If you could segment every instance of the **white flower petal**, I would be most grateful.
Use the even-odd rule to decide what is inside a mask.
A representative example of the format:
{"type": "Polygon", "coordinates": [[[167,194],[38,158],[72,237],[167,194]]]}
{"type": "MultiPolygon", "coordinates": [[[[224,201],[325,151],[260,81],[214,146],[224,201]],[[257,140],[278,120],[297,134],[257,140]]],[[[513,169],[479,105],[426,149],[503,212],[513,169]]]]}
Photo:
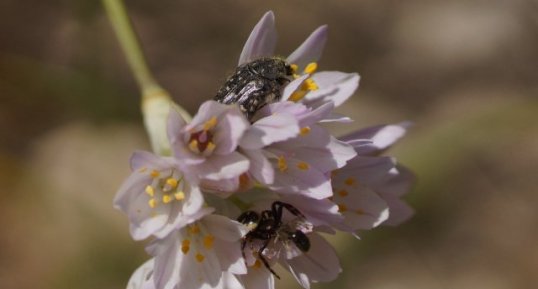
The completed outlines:
{"type": "Polygon", "coordinates": [[[286,203],[290,204],[297,208],[306,218],[312,225],[317,226],[338,224],[343,221],[343,217],[338,211],[338,206],[332,202],[327,199],[315,199],[307,197],[301,195],[297,195],[283,194],[281,200],[286,203]]]}
{"type": "Polygon", "coordinates": [[[252,289],[274,289],[275,287],[274,281],[274,277],[263,265],[259,267],[250,267],[248,273],[248,274],[240,276],[245,288],[252,289]]]}
{"type": "Polygon", "coordinates": [[[249,167],[249,160],[245,157],[237,152],[233,152],[228,155],[224,156],[216,155],[211,156],[209,160],[197,166],[196,168],[201,178],[213,180],[228,179],[234,178],[239,176],[243,173],[247,171],[249,167]]]}
{"type": "Polygon", "coordinates": [[[128,281],[127,289],[155,289],[155,285],[153,281],[154,258],[152,258],[139,267],[135,271],[128,281]]]}
{"type": "Polygon", "coordinates": [[[240,56],[238,65],[241,65],[263,56],[272,56],[276,42],[277,35],[276,34],[274,15],[272,11],[269,11],[261,18],[254,28],[244,46],[240,56]]]}
{"type": "Polygon", "coordinates": [[[183,129],[186,124],[186,122],[177,110],[173,107],[171,107],[167,121],[167,134],[169,142],[172,144],[176,143],[178,141],[178,137],[180,137],[182,129],[183,129]]]}
{"type": "Polygon", "coordinates": [[[245,261],[242,257],[241,249],[237,240],[233,242],[228,242],[220,240],[216,240],[214,246],[220,262],[224,270],[234,274],[247,274],[247,267],[245,261]]]}
{"type": "Polygon", "coordinates": [[[307,170],[303,170],[297,169],[299,161],[292,159],[288,159],[288,168],[285,172],[275,168],[275,179],[274,184],[268,186],[281,193],[292,193],[301,194],[312,198],[319,199],[330,197],[332,194],[332,187],[329,178],[323,173],[312,167],[307,170]]]}
{"type": "Polygon", "coordinates": [[[383,198],[387,204],[389,208],[389,217],[386,221],[382,223],[382,225],[395,226],[399,225],[404,222],[408,220],[414,213],[414,209],[405,202],[398,197],[393,195],[391,196],[383,196],[383,198]]]}
{"type": "Polygon", "coordinates": [[[183,254],[178,254],[180,247],[175,235],[171,235],[166,238],[153,241],[146,249],[146,251],[155,257],[155,263],[153,277],[156,288],[173,288],[179,281],[178,275],[177,273],[180,268],[181,261],[184,256],[183,254]]]}
{"type": "Polygon", "coordinates": [[[238,106],[231,106],[219,120],[218,122],[213,140],[217,146],[214,152],[216,154],[226,155],[234,151],[236,148],[243,135],[249,126],[249,123],[243,114],[240,110],[238,106]]]}
{"type": "Polygon", "coordinates": [[[395,168],[396,162],[394,158],[388,157],[370,157],[358,156],[349,161],[347,165],[340,170],[338,172],[333,178],[334,184],[342,183],[349,177],[353,177],[357,179],[361,182],[370,185],[376,184],[384,180],[391,169],[395,168]]]}
{"type": "Polygon", "coordinates": [[[312,62],[318,62],[320,58],[324,48],[327,38],[327,25],[323,25],[318,28],[296,49],[293,53],[289,55],[287,59],[289,63],[298,65],[299,70],[303,70],[306,65],[312,62]]]}
{"type": "Polygon", "coordinates": [[[220,239],[230,242],[238,241],[243,235],[247,233],[248,229],[240,223],[223,216],[217,215],[208,215],[203,219],[203,223],[212,234],[220,239]]]}
{"type": "Polygon", "coordinates": [[[319,123],[330,123],[334,122],[343,123],[350,123],[354,121],[350,117],[334,112],[333,112],[323,119],[319,121],[321,122],[319,123]]]}
{"type": "Polygon", "coordinates": [[[157,156],[149,152],[145,151],[135,151],[132,155],[130,159],[130,166],[132,171],[136,171],[141,169],[148,168],[159,170],[161,170],[165,168],[170,167],[171,163],[171,158],[161,157],[157,156]]]}
{"type": "Polygon", "coordinates": [[[367,155],[378,154],[387,149],[407,133],[407,129],[411,126],[411,122],[404,122],[396,124],[375,126],[363,129],[345,136],[341,138],[342,141],[351,142],[355,140],[367,139],[372,141],[372,146],[366,147],[357,147],[356,150],[361,155],[367,155]]]}
{"type": "Polygon", "coordinates": [[[272,115],[262,118],[254,123],[246,132],[240,142],[241,147],[251,150],[254,149],[259,149],[276,142],[280,142],[298,135],[300,130],[299,125],[297,122],[296,118],[291,115],[283,114],[272,114],[272,115]]]}
{"type": "Polygon", "coordinates": [[[311,245],[310,250],[307,252],[295,258],[287,260],[280,260],[283,264],[294,276],[301,285],[305,288],[310,288],[310,282],[326,282],[334,280],[342,270],[339,261],[338,257],[331,245],[316,233],[313,233],[308,235],[311,245]]]}
{"type": "Polygon", "coordinates": [[[260,151],[256,150],[242,150],[243,154],[250,160],[250,165],[249,172],[252,176],[255,179],[259,182],[263,184],[270,184],[274,182],[274,170],[271,164],[268,160],[260,151]]]}
{"type": "Polygon", "coordinates": [[[287,85],[285,87],[282,94],[281,101],[283,102],[288,100],[292,93],[296,91],[303,83],[306,79],[310,77],[310,75],[309,74],[305,74],[296,79],[295,79],[287,85]]]}
{"type": "Polygon", "coordinates": [[[335,107],[339,106],[349,98],[354,93],[358,86],[360,77],[355,73],[346,73],[334,71],[323,71],[312,75],[312,78],[319,88],[318,90],[312,91],[306,95],[302,102],[310,106],[316,107],[326,102],[333,102],[335,107]]]}
{"type": "Polygon", "coordinates": [[[344,224],[353,231],[360,230],[369,230],[376,227],[388,219],[389,215],[389,208],[386,202],[377,194],[368,188],[360,185],[354,188],[346,188],[345,190],[348,194],[344,195],[340,192],[340,189],[336,191],[333,197],[333,202],[337,204],[340,208],[340,212],[344,217],[344,224]]]}

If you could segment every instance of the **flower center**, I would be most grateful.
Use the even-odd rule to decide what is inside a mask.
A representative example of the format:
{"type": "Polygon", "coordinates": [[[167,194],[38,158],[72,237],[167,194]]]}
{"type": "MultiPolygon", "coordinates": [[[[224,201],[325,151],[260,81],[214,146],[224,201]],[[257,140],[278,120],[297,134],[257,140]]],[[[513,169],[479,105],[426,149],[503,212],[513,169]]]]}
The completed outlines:
{"type": "Polygon", "coordinates": [[[183,254],[186,255],[192,252],[194,252],[192,255],[197,262],[201,263],[205,260],[208,253],[214,246],[215,237],[210,234],[206,234],[204,229],[202,225],[196,222],[196,223],[187,226],[183,231],[185,238],[182,240],[180,249],[183,254]]]}
{"type": "Polygon", "coordinates": [[[160,204],[168,204],[175,201],[181,201],[185,199],[185,194],[184,190],[185,184],[181,177],[175,172],[173,172],[166,178],[160,178],[161,173],[155,170],[154,170],[149,173],[153,180],[151,184],[146,186],[144,190],[149,197],[148,204],[150,208],[154,209],[160,204]]]}
{"type": "Polygon", "coordinates": [[[212,130],[217,124],[217,118],[214,116],[204,123],[202,129],[198,131],[191,133],[188,141],[189,145],[189,149],[193,152],[197,154],[201,154],[205,156],[209,155],[213,152],[217,145],[213,141],[213,136],[212,130]]]}
{"type": "MultiPolygon", "coordinates": [[[[343,180],[338,182],[332,185],[339,185],[341,186],[338,190],[335,186],[334,191],[334,195],[328,199],[335,203],[338,207],[338,211],[341,213],[348,212],[353,212],[358,215],[365,215],[365,210],[361,207],[362,203],[357,203],[353,198],[349,199],[348,195],[353,194],[353,190],[357,188],[358,181],[353,177],[348,177],[343,180]]],[[[331,173],[333,178],[337,171],[336,170],[331,173]]]]}

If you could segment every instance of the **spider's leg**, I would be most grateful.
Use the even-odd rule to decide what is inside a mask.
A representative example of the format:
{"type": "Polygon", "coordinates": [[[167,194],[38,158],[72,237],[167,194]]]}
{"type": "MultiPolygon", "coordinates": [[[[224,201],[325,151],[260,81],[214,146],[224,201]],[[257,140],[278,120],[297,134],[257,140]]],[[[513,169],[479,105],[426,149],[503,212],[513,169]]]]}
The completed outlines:
{"type": "Polygon", "coordinates": [[[275,216],[279,216],[279,219],[281,219],[283,211],[283,208],[287,209],[290,213],[296,216],[303,218],[305,218],[305,216],[296,208],[290,204],[278,201],[276,201],[272,203],[272,210],[274,215],[275,213],[275,216]]]}
{"type": "Polygon", "coordinates": [[[279,275],[273,270],[268,262],[265,258],[262,253],[268,245],[271,239],[267,239],[263,246],[260,248],[258,252],[259,258],[263,263],[266,268],[277,278],[280,279],[279,275]]]}
{"type": "Polygon", "coordinates": [[[241,250],[242,256],[244,260],[246,266],[247,262],[245,253],[245,249],[247,244],[247,238],[246,236],[242,238],[241,243],[241,250]]]}

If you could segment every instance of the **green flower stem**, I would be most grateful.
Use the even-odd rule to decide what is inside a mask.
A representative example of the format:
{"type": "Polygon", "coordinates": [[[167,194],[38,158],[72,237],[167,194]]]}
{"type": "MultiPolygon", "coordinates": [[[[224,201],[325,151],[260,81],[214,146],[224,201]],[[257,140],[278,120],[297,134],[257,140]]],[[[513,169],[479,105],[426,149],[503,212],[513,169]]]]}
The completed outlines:
{"type": "Polygon", "coordinates": [[[133,73],[142,92],[149,90],[160,90],[161,88],[156,82],[147,64],[137,36],[134,31],[130,20],[122,0],[103,0],[103,3],[109,18],[118,38],[118,39],[133,73]]]}
{"type": "Polygon", "coordinates": [[[102,0],[109,19],[114,29],[128,63],[140,88],[142,96],[141,105],[144,121],[154,152],[161,155],[170,155],[170,147],[166,133],[166,122],[169,111],[172,105],[187,121],[192,118],[183,108],[172,101],[169,93],[160,86],[155,80],[148,66],[145,58],[138,38],[134,31],[122,0],[102,0]]]}

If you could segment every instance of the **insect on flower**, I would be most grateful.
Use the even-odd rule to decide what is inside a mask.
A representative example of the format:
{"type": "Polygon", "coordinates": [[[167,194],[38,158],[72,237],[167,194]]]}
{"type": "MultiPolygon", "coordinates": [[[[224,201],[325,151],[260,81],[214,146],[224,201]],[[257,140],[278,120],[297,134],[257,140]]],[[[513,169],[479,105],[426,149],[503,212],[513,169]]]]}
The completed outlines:
{"type": "Polygon", "coordinates": [[[289,64],[283,59],[276,57],[266,57],[257,59],[238,66],[233,75],[228,78],[224,84],[219,90],[214,98],[214,100],[224,104],[232,104],[237,103],[242,111],[248,119],[251,119],[256,112],[265,105],[277,101],[281,98],[282,88],[291,81],[291,77],[293,74],[293,70],[289,64]]]}
{"type": "Polygon", "coordinates": [[[303,252],[307,252],[310,248],[310,241],[304,232],[298,227],[296,222],[292,222],[284,223],[282,219],[284,208],[292,214],[302,220],[305,220],[305,216],[295,207],[287,203],[276,201],[272,203],[270,210],[264,210],[259,214],[254,211],[245,211],[238,217],[238,221],[252,228],[243,238],[241,242],[241,246],[243,257],[247,243],[256,240],[260,240],[264,241],[262,246],[257,250],[258,256],[265,266],[275,277],[280,278],[272,269],[263,253],[272,240],[276,242],[278,240],[285,241],[290,240],[303,252]]]}

